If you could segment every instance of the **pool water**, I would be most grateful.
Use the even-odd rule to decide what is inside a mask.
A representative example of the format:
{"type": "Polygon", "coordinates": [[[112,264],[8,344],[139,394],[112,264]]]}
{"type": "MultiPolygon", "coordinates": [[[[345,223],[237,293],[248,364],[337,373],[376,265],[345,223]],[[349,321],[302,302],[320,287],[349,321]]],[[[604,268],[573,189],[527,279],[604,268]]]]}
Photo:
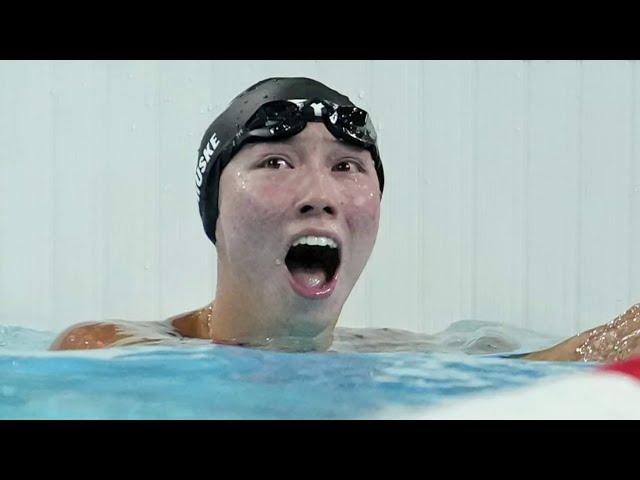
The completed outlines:
{"type": "Polygon", "coordinates": [[[159,345],[126,347],[92,351],[50,352],[46,350],[56,333],[0,325],[0,419],[346,419],[379,418],[382,412],[400,408],[427,407],[446,404],[448,400],[479,392],[493,392],[515,388],[546,378],[594,368],[591,364],[577,363],[530,362],[504,356],[545,348],[559,340],[524,330],[486,322],[462,321],[454,324],[443,332],[432,336],[387,329],[337,329],[333,347],[329,352],[290,353],[216,345],[197,340],[179,341],[173,339],[159,345]]]}

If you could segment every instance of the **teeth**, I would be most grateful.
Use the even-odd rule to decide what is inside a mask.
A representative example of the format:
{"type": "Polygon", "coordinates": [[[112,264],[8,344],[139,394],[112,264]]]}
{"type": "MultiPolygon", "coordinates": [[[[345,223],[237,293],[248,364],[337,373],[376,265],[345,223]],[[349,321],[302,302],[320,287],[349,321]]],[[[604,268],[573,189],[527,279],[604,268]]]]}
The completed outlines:
{"type": "Polygon", "coordinates": [[[337,248],[337,242],[333,239],[328,237],[320,236],[303,236],[296,239],[292,246],[296,246],[301,244],[306,245],[328,246],[331,248],[337,248]]]}

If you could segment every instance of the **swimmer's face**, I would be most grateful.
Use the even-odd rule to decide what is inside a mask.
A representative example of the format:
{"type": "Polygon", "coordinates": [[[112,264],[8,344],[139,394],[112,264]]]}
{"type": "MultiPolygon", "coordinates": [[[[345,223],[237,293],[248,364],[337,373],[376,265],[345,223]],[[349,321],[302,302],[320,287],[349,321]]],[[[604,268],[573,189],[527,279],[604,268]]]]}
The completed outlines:
{"type": "Polygon", "coordinates": [[[220,178],[219,213],[216,232],[219,263],[225,281],[247,293],[256,307],[288,319],[287,329],[297,334],[312,335],[333,327],[343,305],[361,273],[373,249],[379,225],[380,193],[378,180],[371,155],[368,151],[337,140],[321,123],[310,122],[300,134],[282,141],[246,144],[224,170],[220,178]],[[301,236],[314,243],[316,237],[328,237],[336,249],[321,246],[291,247],[301,236]]]}

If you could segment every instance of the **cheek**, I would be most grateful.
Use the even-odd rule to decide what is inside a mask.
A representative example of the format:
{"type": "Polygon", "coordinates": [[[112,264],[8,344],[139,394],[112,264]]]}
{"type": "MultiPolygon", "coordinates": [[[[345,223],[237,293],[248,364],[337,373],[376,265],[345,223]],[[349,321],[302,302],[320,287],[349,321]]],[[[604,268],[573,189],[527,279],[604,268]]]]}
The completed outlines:
{"type": "Polygon", "coordinates": [[[235,181],[225,184],[225,190],[221,189],[220,222],[227,235],[241,236],[242,243],[254,243],[259,246],[264,244],[273,234],[274,228],[281,224],[288,209],[292,194],[288,189],[273,182],[264,182],[246,177],[238,176],[235,181]]]}
{"type": "Polygon", "coordinates": [[[380,195],[377,187],[363,186],[350,194],[350,201],[345,204],[345,211],[348,223],[351,230],[354,235],[362,238],[371,237],[372,241],[374,240],[378,230],[380,211],[380,195]]]}

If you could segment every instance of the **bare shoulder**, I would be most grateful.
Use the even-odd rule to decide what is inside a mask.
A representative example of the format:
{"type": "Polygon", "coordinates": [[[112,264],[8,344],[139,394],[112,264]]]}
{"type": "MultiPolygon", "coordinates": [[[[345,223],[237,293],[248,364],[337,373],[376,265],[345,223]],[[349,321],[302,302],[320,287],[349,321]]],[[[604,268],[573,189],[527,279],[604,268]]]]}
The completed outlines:
{"type": "Polygon", "coordinates": [[[61,333],[50,346],[50,350],[78,350],[106,348],[112,346],[120,346],[140,344],[151,344],[165,341],[171,337],[200,338],[208,338],[208,328],[206,311],[208,306],[200,309],[189,311],[175,316],[163,321],[151,322],[136,322],[122,321],[100,322],[87,322],[74,325],[61,333]]]}
{"type": "Polygon", "coordinates": [[[58,336],[50,347],[50,350],[68,350],[91,349],[97,349],[106,347],[125,337],[118,327],[117,323],[95,322],[87,322],[72,326],[63,332],[58,336]]]}
{"type": "Polygon", "coordinates": [[[202,308],[190,311],[177,315],[166,320],[166,323],[176,330],[181,336],[189,338],[201,338],[203,339],[210,338],[207,312],[211,306],[207,306],[202,308]]]}

